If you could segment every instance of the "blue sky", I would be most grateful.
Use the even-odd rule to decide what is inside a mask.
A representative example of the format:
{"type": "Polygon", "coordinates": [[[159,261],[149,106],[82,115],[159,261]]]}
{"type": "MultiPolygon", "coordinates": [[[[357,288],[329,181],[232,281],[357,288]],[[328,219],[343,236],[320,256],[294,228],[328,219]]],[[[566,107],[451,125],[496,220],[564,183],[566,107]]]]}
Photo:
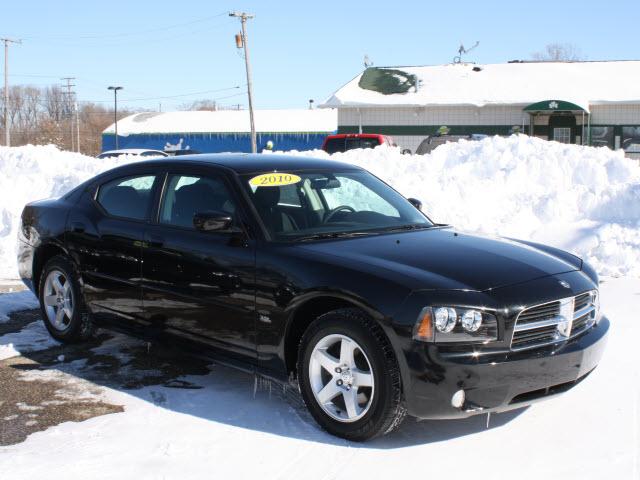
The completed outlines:
{"type": "Polygon", "coordinates": [[[80,101],[110,102],[113,96],[105,87],[114,84],[125,86],[120,97],[128,107],[166,110],[199,98],[217,99],[221,104],[246,104],[244,64],[232,38],[239,29],[239,21],[228,17],[228,10],[243,10],[257,15],[248,25],[254,77],[255,100],[257,108],[305,108],[310,97],[320,102],[361,71],[365,53],[377,65],[409,65],[450,63],[461,41],[468,47],[478,40],[481,44],[466,58],[481,63],[499,63],[514,59],[526,59],[550,42],[573,43],[587,59],[640,59],[636,30],[640,11],[638,0],[600,2],[564,1],[509,2],[503,1],[425,1],[371,2],[326,0],[321,2],[285,1],[120,1],[100,2],[69,0],[5,2],[0,19],[0,34],[24,39],[22,45],[10,48],[10,82],[43,85],[60,82],[59,77],[75,76],[80,101]]]}

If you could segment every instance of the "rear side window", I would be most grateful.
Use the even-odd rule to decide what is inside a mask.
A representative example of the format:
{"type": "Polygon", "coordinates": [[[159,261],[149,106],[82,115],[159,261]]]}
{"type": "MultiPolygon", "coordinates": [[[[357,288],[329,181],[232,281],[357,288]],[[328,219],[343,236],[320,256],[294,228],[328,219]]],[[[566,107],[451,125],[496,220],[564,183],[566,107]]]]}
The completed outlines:
{"type": "Polygon", "coordinates": [[[98,202],[109,215],[138,220],[143,220],[146,218],[151,199],[151,191],[156,177],[153,175],[144,175],[117,179],[100,186],[97,197],[98,202]]]}
{"type": "Polygon", "coordinates": [[[345,152],[345,138],[329,138],[325,144],[324,149],[327,153],[331,154],[339,152],[345,152]]]}

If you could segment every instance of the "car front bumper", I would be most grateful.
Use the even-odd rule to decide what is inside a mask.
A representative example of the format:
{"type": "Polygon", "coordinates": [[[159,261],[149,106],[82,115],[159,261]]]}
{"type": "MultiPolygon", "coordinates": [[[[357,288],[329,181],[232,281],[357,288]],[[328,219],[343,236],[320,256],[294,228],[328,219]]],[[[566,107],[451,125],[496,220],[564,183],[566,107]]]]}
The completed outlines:
{"type": "Polygon", "coordinates": [[[484,353],[475,355],[471,352],[455,353],[437,345],[429,345],[413,342],[411,348],[404,351],[404,359],[407,370],[405,378],[405,398],[409,414],[420,418],[431,419],[462,418],[481,413],[504,411],[528,405],[534,402],[568,390],[584,378],[598,365],[604,350],[610,325],[607,318],[603,317],[600,322],[579,336],[567,342],[546,347],[516,352],[484,353]],[[465,403],[459,408],[452,406],[452,397],[458,390],[465,390],[465,403]]]}

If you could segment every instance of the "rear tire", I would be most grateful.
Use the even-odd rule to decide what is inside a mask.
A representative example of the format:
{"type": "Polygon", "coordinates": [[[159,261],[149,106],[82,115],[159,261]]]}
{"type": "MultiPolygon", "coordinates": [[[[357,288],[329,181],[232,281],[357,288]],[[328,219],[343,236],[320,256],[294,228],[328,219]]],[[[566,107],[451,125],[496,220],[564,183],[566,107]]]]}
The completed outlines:
{"type": "Polygon", "coordinates": [[[44,323],[48,331],[56,340],[66,343],[72,343],[84,341],[91,337],[94,329],[83,300],[78,274],[72,263],[64,255],[57,255],[49,260],[45,265],[42,271],[39,283],[39,300],[44,323]]]}
{"type": "Polygon", "coordinates": [[[331,434],[353,441],[363,441],[390,432],[400,424],[406,414],[402,401],[402,394],[399,367],[393,350],[381,327],[363,312],[357,309],[339,309],[321,316],[312,323],[302,337],[299,349],[297,366],[299,386],[304,400],[311,414],[320,426],[331,434]]]}

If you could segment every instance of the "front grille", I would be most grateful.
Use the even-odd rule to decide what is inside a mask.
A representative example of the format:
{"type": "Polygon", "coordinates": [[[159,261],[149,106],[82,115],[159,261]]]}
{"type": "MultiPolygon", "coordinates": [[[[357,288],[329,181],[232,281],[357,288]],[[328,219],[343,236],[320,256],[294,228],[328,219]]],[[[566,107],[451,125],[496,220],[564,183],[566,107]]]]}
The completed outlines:
{"type": "Polygon", "coordinates": [[[542,344],[556,341],[558,336],[557,325],[549,325],[551,326],[537,328],[535,329],[518,332],[515,333],[512,342],[512,349],[521,349],[534,347],[542,343],[542,344]]]}
{"type": "Polygon", "coordinates": [[[511,350],[520,350],[538,347],[563,341],[581,334],[594,324],[596,315],[595,292],[586,292],[575,297],[570,297],[523,309],[516,319],[511,345],[511,350]]]}
{"type": "Polygon", "coordinates": [[[518,321],[520,324],[531,323],[550,318],[553,318],[559,315],[560,302],[558,301],[553,302],[541,305],[524,310],[519,316],[518,321]]]}
{"type": "Polygon", "coordinates": [[[579,295],[575,297],[575,311],[578,311],[587,306],[591,303],[591,292],[586,292],[584,293],[579,295]]]}

